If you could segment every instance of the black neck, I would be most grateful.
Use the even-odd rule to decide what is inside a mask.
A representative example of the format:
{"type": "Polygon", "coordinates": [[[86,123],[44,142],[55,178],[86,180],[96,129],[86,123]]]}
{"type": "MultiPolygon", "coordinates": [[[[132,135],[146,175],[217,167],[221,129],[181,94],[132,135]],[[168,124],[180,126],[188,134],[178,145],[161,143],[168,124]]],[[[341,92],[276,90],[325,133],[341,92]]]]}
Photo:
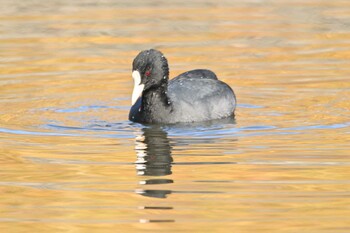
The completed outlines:
{"type": "Polygon", "coordinates": [[[163,105],[164,107],[168,107],[170,103],[167,94],[167,84],[162,84],[162,85],[154,87],[152,87],[147,90],[143,92],[142,97],[142,107],[144,107],[146,109],[151,106],[158,105],[163,105]]]}
{"type": "Polygon", "coordinates": [[[142,99],[141,110],[146,112],[149,116],[157,116],[159,112],[163,112],[164,111],[168,112],[171,111],[171,103],[167,94],[167,83],[165,82],[161,84],[162,85],[152,87],[147,90],[144,91],[142,95],[142,99]]]}

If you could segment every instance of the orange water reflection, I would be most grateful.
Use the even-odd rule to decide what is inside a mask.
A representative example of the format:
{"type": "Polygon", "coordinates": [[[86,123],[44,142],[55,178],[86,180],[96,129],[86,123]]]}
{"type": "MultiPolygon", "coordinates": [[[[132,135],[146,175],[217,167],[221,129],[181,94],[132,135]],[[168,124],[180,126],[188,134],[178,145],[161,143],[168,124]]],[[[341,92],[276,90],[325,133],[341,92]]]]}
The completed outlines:
{"type": "Polygon", "coordinates": [[[349,232],[350,200],[349,120],[350,30],[350,2],[338,0],[327,2],[319,0],[303,1],[196,1],[156,2],[134,1],[132,5],[127,1],[107,1],[96,2],[86,0],[78,2],[60,1],[4,1],[0,13],[0,162],[1,166],[0,191],[0,232],[59,232],[63,231],[80,232],[108,231],[129,232],[149,231],[186,232],[247,232],[349,232]],[[210,68],[235,89],[239,103],[235,122],[214,123],[206,125],[148,128],[127,121],[132,83],[130,72],[132,59],[140,50],[153,47],[162,50],[169,60],[171,77],[193,68],[210,68]]]}

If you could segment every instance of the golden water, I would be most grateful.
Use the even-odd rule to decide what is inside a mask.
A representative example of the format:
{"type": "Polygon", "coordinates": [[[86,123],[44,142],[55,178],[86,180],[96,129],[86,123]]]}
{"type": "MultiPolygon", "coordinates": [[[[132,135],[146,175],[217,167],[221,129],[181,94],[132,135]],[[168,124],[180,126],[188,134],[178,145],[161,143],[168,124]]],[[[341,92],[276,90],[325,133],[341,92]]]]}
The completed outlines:
{"type": "Polygon", "coordinates": [[[212,1],[199,0],[191,1],[42,1],[38,0],[24,1],[2,0],[0,10],[0,232],[255,232],[350,232],[350,26],[350,1],[342,0],[324,1],[320,0],[212,1]],[[210,68],[235,90],[239,102],[235,122],[217,122],[206,124],[147,127],[127,121],[132,85],[131,62],[141,49],[159,48],[168,57],[172,77],[182,72],[196,68],[210,68]]]}

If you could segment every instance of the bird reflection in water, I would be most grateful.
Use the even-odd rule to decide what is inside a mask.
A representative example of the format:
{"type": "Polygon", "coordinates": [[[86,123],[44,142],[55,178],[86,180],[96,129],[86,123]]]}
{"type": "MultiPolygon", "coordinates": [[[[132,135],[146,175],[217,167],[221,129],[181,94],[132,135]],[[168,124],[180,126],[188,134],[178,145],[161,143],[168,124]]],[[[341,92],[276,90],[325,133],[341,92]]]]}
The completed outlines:
{"type": "MultiPolygon", "coordinates": [[[[154,126],[149,128],[143,128],[142,130],[143,134],[136,137],[135,146],[136,156],[137,154],[136,167],[137,175],[142,176],[164,176],[172,174],[171,170],[173,159],[171,153],[172,148],[166,132],[162,128],[158,126],[154,126]]],[[[143,189],[139,189],[135,192],[144,196],[159,198],[166,198],[168,194],[170,194],[172,190],[161,190],[143,189]]],[[[149,179],[147,180],[140,181],[140,185],[151,185],[173,183],[173,180],[169,179],[149,179]]]]}
{"type": "MultiPolygon", "coordinates": [[[[160,177],[172,174],[172,166],[173,162],[172,153],[172,147],[166,131],[160,126],[153,126],[142,129],[142,135],[137,136],[135,142],[135,149],[137,157],[136,166],[136,171],[139,176],[156,176],[160,177]]],[[[213,134],[215,131],[228,130],[235,127],[235,121],[233,117],[223,119],[189,124],[179,124],[175,127],[171,128],[175,131],[179,130],[182,132],[188,132],[188,130],[198,133],[199,132],[209,133],[213,134]]],[[[144,196],[162,198],[166,198],[168,194],[172,194],[171,190],[140,189],[135,192],[144,196]]],[[[161,179],[151,179],[140,181],[140,185],[152,185],[174,183],[174,181],[170,179],[161,179]]],[[[200,140],[196,140],[196,143],[207,144],[215,144],[217,139],[218,138],[212,136],[208,137],[204,136],[200,140]]],[[[178,138],[172,143],[177,145],[188,144],[190,140],[186,139],[183,141],[178,138]]],[[[231,142],[236,139],[230,138],[231,142]]]]}

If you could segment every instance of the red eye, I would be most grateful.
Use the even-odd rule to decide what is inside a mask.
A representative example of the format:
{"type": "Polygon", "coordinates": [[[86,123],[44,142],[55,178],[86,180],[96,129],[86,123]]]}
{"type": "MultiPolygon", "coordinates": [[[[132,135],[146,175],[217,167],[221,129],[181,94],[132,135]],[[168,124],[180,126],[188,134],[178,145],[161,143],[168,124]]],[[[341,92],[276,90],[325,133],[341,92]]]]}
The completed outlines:
{"type": "Polygon", "coordinates": [[[145,72],[145,74],[147,77],[150,76],[151,72],[152,71],[148,70],[145,72]]]}

